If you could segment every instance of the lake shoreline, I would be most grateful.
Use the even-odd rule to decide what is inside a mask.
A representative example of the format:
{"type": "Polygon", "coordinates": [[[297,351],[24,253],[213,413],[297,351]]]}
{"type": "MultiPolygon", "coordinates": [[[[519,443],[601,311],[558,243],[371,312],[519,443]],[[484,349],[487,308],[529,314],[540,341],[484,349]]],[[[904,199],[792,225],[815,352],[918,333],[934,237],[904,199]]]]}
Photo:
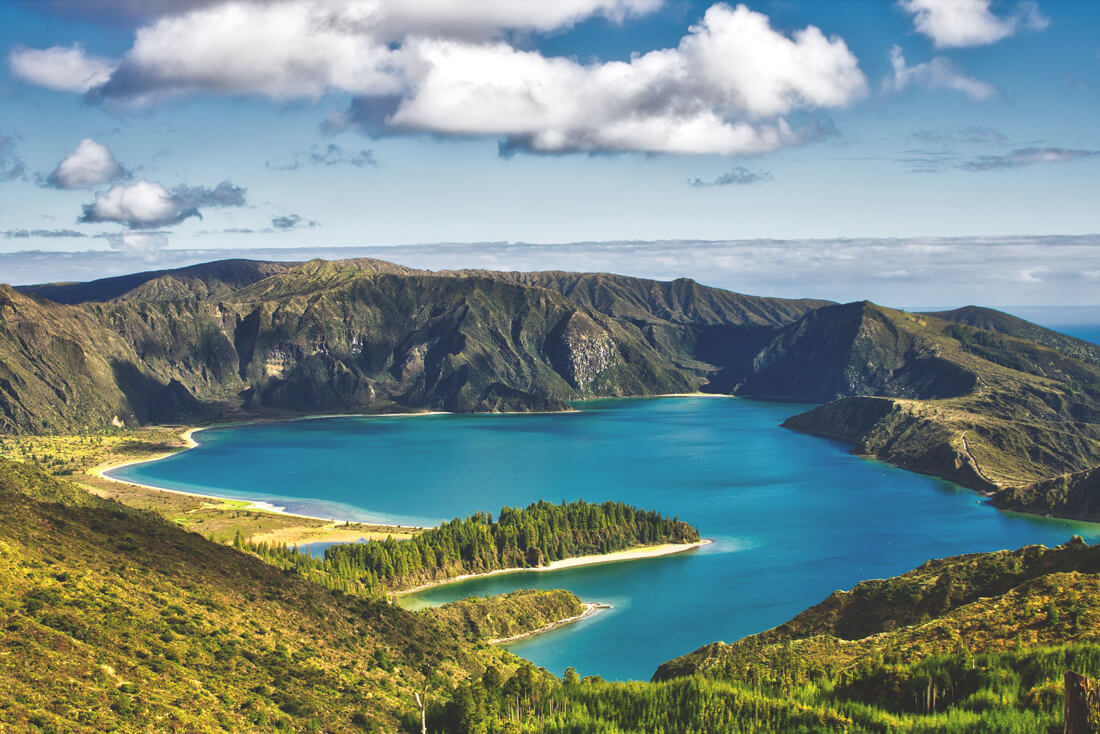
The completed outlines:
{"type": "MultiPolygon", "coordinates": [[[[166,488],[111,476],[110,472],[136,465],[159,461],[199,447],[193,435],[206,430],[257,425],[338,418],[395,418],[458,415],[447,411],[428,411],[371,414],[367,413],[337,413],[278,418],[263,418],[187,427],[179,434],[185,443],[184,447],[143,458],[101,463],[87,470],[87,474],[105,481],[117,483],[153,492],[159,492],[226,503],[240,503],[240,509],[275,514],[286,517],[321,522],[338,526],[348,523],[371,526],[421,530],[426,527],[374,521],[361,521],[290,512],[274,503],[262,500],[246,500],[199,492],[166,488]]],[[[283,532],[277,540],[290,546],[323,542],[358,542],[358,539],[347,540],[351,535],[342,532],[315,538],[317,528],[308,528],[309,532],[297,534],[283,532]]],[[[587,399],[592,401],[670,398],[736,398],[736,396],[713,393],[694,392],[587,399]]],[[[508,411],[492,413],[474,413],[468,415],[567,415],[581,412],[573,409],[558,411],[508,411]]],[[[262,537],[258,541],[275,541],[274,537],[262,537]]]]}
{"type": "Polygon", "coordinates": [[[507,644],[550,632],[556,629],[584,620],[604,610],[611,609],[611,605],[595,602],[583,602],[585,609],[581,614],[551,622],[537,629],[504,638],[489,640],[486,644],[495,645],[507,644]]]}
{"type": "MultiPolygon", "coordinates": [[[[446,415],[450,414],[442,411],[424,411],[426,412],[371,414],[339,414],[308,416],[285,419],[278,418],[214,424],[206,426],[188,427],[180,434],[186,445],[176,450],[168,451],[146,458],[100,464],[88,470],[87,474],[103,480],[131,486],[154,492],[160,492],[227,503],[242,503],[241,509],[339,525],[348,524],[421,530],[425,527],[372,521],[368,522],[289,512],[285,508],[263,500],[245,500],[198,492],[166,488],[111,476],[109,472],[136,465],[155,462],[192,450],[200,445],[194,438],[195,433],[212,429],[281,422],[287,422],[345,417],[393,418],[446,415]]],[[[313,533],[304,533],[300,539],[290,536],[279,540],[288,545],[294,545],[319,542],[345,542],[324,537],[307,537],[313,533]]]]}
{"type": "Polygon", "coordinates": [[[655,558],[682,553],[704,547],[713,543],[711,539],[702,539],[690,543],[643,546],[605,554],[597,554],[567,558],[552,562],[545,566],[522,568],[509,568],[471,574],[467,574],[432,582],[393,592],[399,598],[411,595],[433,588],[485,577],[522,572],[530,572],[545,573],[586,566],[655,558]]]}

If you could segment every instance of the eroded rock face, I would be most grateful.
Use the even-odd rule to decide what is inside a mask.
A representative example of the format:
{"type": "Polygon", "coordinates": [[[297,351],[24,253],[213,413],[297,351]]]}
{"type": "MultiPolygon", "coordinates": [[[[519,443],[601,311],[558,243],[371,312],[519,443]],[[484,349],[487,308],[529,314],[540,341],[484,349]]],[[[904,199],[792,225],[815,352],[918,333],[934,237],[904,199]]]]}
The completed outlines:
{"type": "Polygon", "coordinates": [[[576,311],[566,318],[551,334],[550,352],[554,367],[574,387],[583,392],[591,392],[599,376],[619,362],[619,356],[614,342],[606,330],[585,313],[576,311]]]}

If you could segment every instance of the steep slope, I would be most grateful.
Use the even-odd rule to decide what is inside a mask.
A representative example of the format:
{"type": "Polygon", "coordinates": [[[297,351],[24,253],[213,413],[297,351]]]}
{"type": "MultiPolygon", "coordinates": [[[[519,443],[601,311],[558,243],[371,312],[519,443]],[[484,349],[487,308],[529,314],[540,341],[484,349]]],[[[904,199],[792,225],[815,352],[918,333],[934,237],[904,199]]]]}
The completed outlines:
{"type": "Polygon", "coordinates": [[[180,272],[149,278],[113,300],[64,307],[6,289],[0,329],[0,378],[7,380],[3,404],[5,430],[45,431],[109,425],[112,420],[128,424],[190,419],[243,412],[342,412],[432,408],[456,411],[562,409],[566,400],[579,397],[690,391],[705,381],[701,370],[675,365],[644,339],[635,327],[578,305],[551,291],[484,278],[425,275],[377,261],[362,260],[337,263],[314,262],[280,268],[264,277],[246,267],[244,274],[224,263],[208,271],[180,272]],[[235,288],[226,284],[227,272],[253,282],[235,288]]]}
{"type": "Polygon", "coordinates": [[[997,492],[991,499],[992,504],[1002,509],[1037,514],[1047,514],[1074,519],[1094,520],[1100,516],[1100,467],[1087,470],[1064,474],[1022,486],[1008,487],[997,492]]]}
{"type": "Polygon", "coordinates": [[[102,326],[95,316],[85,310],[27,296],[0,284],[0,430],[7,432],[19,430],[43,432],[62,430],[78,431],[106,425],[180,419],[197,415],[199,407],[183,387],[169,376],[163,378],[150,374],[126,340],[102,326]]]}
{"type": "Polygon", "coordinates": [[[806,313],[818,303],[741,296],[684,280],[666,283],[599,274],[429,273],[370,259],[335,262],[277,263],[226,261],[78,284],[41,285],[6,291],[7,302],[21,304],[0,323],[0,372],[20,377],[5,394],[4,430],[45,431],[234,415],[434,409],[458,411],[563,409],[566,400],[592,396],[640,395],[698,390],[716,369],[766,339],[772,329],[806,313]],[[80,355],[106,363],[73,368],[53,353],[58,339],[75,342],[80,355]],[[28,295],[37,294],[74,305],[68,309],[28,295]]]}
{"type": "MultiPolygon", "coordinates": [[[[997,312],[970,307],[938,316],[900,312],[863,302],[832,306],[818,301],[757,298],[705,287],[685,279],[665,283],[605,274],[415,271],[373,259],[285,264],[230,261],[85,284],[29,288],[82,303],[67,307],[5,289],[0,310],[0,403],[3,430],[40,432],[214,417],[437,409],[454,411],[557,410],[576,398],[704,391],[828,404],[787,422],[789,427],[853,442],[857,451],[986,491],[1014,490],[1100,466],[1100,363],[1087,345],[997,312]]],[[[1006,506],[1094,518],[1094,502],[1077,499],[1067,505],[1045,489],[1003,500],[1006,506]]]]}
{"type": "Polygon", "coordinates": [[[722,378],[732,383],[732,391],[738,394],[820,402],[844,396],[873,395],[930,399],[964,395],[975,387],[977,377],[962,366],[941,356],[942,349],[907,314],[882,308],[866,302],[819,308],[781,330],[747,363],[729,368],[722,378]]]}
{"type": "MultiPolygon", "coordinates": [[[[394,731],[415,708],[413,691],[423,691],[428,673],[433,677],[432,689],[483,671],[488,663],[510,670],[519,662],[504,652],[462,641],[448,620],[440,626],[430,614],[414,614],[391,605],[333,593],[230,548],[203,539],[153,515],[94,498],[79,488],[51,479],[28,467],[0,460],[0,603],[6,630],[0,641],[0,729],[109,730],[261,730],[394,731]]],[[[507,603],[496,611],[511,615],[507,603]]]]}
{"type": "MultiPolygon", "coordinates": [[[[1024,339],[947,322],[929,316],[890,311],[866,303],[819,309],[787,328],[759,354],[735,390],[741,394],[762,394],[791,385],[786,395],[814,399],[837,399],[786,421],[786,427],[852,442],[856,453],[877,457],[906,468],[951,479],[972,488],[990,492],[1026,486],[1063,473],[1082,472],[1100,464],[1100,367],[1024,339]]],[[[1030,505],[1033,511],[1073,514],[1041,500],[1030,505]]]]}
{"type": "Polygon", "coordinates": [[[458,275],[494,278],[555,291],[577,303],[610,316],[637,323],[664,322],[685,325],[781,326],[831,302],[811,299],[788,299],[751,296],[702,285],[690,279],[682,278],[671,281],[658,281],[601,273],[583,273],[556,271],[527,272],[457,271],[458,275]]]}

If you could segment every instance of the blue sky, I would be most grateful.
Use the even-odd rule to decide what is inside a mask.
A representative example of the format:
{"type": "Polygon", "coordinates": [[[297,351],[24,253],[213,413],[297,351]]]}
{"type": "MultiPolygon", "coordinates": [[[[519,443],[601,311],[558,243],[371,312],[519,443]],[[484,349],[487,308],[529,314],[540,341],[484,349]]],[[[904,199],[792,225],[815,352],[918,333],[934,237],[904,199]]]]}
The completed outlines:
{"type": "Polygon", "coordinates": [[[498,261],[500,267],[608,265],[597,247],[529,251],[510,259],[484,242],[551,243],[702,240],[732,243],[709,260],[690,247],[655,245],[609,264],[644,275],[685,273],[740,290],[828,296],[819,261],[853,264],[835,293],[904,291],[908,303],[943,303],[960,292],[943,270],[990,275],[986,283],[963,277],[975,299],[991,302],[1011,286],[1029,302],[1091,303],[1100,268],[1097,216],[1096,183],[1100,178],[1100,0],[898,0],[762,1],[742,5],[653,0],[402,0],[145,0],[13,0],[0,6],[0,252],[112,250],[134,254],[137,265],[162,259],[164,251],[471,243],[463,251],[417,264],[442,267],[498,261]],[[842,238],[888,238],[868,271],[865,248],[835,244],[842,238]],[[733,243],[785,239],[781,252],[733,243]],[[771,251],[772,273],[744,264],[771,251]]]}

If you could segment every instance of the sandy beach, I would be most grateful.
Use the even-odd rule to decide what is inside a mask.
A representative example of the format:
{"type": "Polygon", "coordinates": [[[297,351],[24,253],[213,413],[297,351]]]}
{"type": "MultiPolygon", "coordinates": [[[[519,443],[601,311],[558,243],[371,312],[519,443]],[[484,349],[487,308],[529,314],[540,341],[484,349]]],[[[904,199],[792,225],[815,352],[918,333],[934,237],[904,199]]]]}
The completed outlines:
{"type": "Polygon", "coordinates": [[[680,544],[664,544],[652,546],[646,546],[605,554],[574,557],[554,561],[545,566],[530,568],[514,568],[502,569],[476,574],[466,574],[425,584],[405,590],[395,592],[397,596],[406,596],[430,588],[486,576],[523,572],[550,572],[582,566],[638,560],[660,557],[694,550],[712,543],[710,539],[702,539],[696,542],[680,544]]]}
{"type": "MultiPolygon", "coordinates": [[[[419,530],[424,528],[375,522],[365,523],[336,518],[315,516],[288,512],[284,508],[266,501],[252,500],[240,500],[196,492],[170,489],[113,477],[106,473],[130,466],[154,462],[199,447],[193,435],[204,430],[272,422],[268,420],[249,421],[188,428],[180,434],[187,446],[177,450],[168,451],[146,458],[117,462],[109,462],[95,466],[87,473],[103,480],[141,488],[146,490],[199,498],[237,506],[241,509],[278,514],[283,516],[327,523],[335,532],[318,533],[319,528],[304,528],[303,533],[297,535],[287,532],[264,534],[271,537],[255,537],[256,542],[276,542],[294,545],[315,542],[355,542],[364,537],[368,539],[378,534],[352,530],[344,531],[343,525],[378,527],[391,527],[397,530],[419,530]]],[[[365,414],[338,414],[300,417],[290,420],[313,420],[336,417],[401,418],[449,414],[441,410],[409,413],[365,414]]]]}

